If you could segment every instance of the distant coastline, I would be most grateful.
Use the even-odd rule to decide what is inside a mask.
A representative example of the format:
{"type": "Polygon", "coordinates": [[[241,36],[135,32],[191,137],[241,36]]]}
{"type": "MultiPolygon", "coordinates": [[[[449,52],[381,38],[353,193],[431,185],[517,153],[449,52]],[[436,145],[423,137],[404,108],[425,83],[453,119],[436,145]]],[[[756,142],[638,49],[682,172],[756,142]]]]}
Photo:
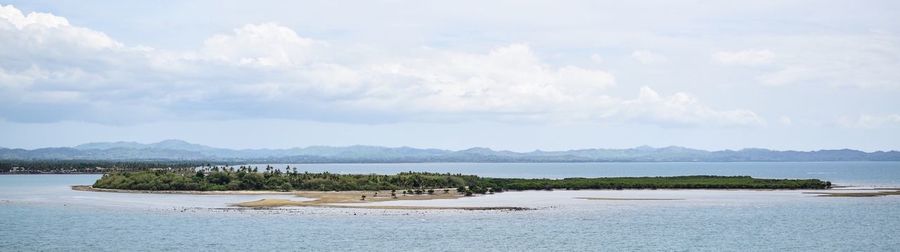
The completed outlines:
{"type": "MultiPolygon", "coordinates": [[[[811,163],[829,163],[829,166],[840,166],[842,162],[850,166],[861,163],[868,163],[893,164],[899,161],[799,161],[781,162],[773,161],[769,162],[753,161],[731,162],[530,162],[411,162],[341,163],[289,163],[267,162],[218,162],[198,160],[187,161],[179,160],[0,160],[0,175],[85,174],[104,174],[114,172],[149,171],[170,171],[191,172],[199,169],[217,167],[223,168],[256,167],[260,168],[274,165],[282,169],[286,167],[306,166],[315,168],[318,164],[322,167],[348,165],[354,166],[361,165],[381,166],[395,164],[399,167],[406,167],[410,170],[418,170],[417,164],[421,164],[425,167],[437,164],[482,166],[488,167],[505,164],[513,165],[520,164],[540,164],[554,166],[578,165],[585,164],[589,166],[596,163],[598,167],[613,164],[655,164],[676,163],[686,167],[697,166],[720,166],[724,167],[737,163],[755,164],[760,167],[768,166],[767,163],[778,164],[773,166],[790,166],[794,163],[801,165],[811,163]]],[[[394,172],[409,171],[407,170],[397,170],[394,172]]]]}
{"type": "Polygon", "coordinates": [[[219,148],[185,142],[180,140],[168,140],[156,143],[146,144],[131,142],[109,142],[84,144],[72,147],[41,148],[33,150],[0,148],[0,162],[16,162],[47,160],[137,161],[142,162],[162,161],[169,162],[208,162],[218,164],[280,163],[284,164],[321,163],[459,163],[473,162],[480,163],[563,163],[586,162],[807,162],[830,161],[900,161],[900,150],[866,152],[849,149],[842,149],[807,151],[784,151],[755,148],[711,151],[675,146],[657,148],[648,146],[620,149],[599,148],[556,151],[542,151],[518,152],[477,147],[461,150],[451,150],[428,148],[393,147],[356,145],[340,147],[315,146],[279,149],[235,149],[219,148]]]}

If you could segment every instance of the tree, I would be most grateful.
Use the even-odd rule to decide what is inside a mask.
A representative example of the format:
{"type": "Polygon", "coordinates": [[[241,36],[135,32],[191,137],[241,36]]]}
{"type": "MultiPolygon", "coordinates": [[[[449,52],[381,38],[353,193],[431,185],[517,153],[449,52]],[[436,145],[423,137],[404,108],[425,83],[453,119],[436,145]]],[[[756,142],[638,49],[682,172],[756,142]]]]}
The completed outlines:
{"type": "Polygon", "coordinates": [[[293,190],[293,186],[290,183],[286,182],[282,184],[280,188],[282,189],[280,190],[287,192],[287,191],[291,191],[293,190]]]}
{"type": "Polygon", "coordinates": [[[228,184],[231,180],[231,178],[227,173],[223,172],[214,172],[207,176],[207,177],[206,181],[213,184],[222,185],[228,184]]]}

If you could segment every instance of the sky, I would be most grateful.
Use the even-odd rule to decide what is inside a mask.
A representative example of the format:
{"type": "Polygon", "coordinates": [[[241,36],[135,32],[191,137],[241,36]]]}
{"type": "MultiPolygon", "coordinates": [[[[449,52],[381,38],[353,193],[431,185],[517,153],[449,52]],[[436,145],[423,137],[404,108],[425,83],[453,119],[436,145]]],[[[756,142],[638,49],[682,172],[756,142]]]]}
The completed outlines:
{"type": "Polygon", "coordinates": [[[28,149],[103,141],[155,142],[171,138],[225,148],[280,148],[319,145],[371,145],[463,149],[475,146],[517,151],[674,145],[711,150],[757,147],[781,150],[855,149],[868,150],[900,150],[900,1],[306,1],[0,1],[0,147],[28,149]]]}

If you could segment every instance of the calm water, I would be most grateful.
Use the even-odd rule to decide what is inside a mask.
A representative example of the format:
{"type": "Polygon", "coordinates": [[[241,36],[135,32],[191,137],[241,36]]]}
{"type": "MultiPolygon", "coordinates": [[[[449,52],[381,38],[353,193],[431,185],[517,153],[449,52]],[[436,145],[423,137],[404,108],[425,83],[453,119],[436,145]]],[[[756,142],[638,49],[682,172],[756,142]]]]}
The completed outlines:
{"type": "MultiPolygon", "coordinates": [[[[700,175],[747,175],[763,178],[816,178],[831,181],[838,184],[862,186],[900,186],[900,162],[744,162],[722,163],[684,162],[639,163],[634,163],[451,163],[416,163],[394,164],[292,164],[291,167],[297,167],[299,171],[321,172],[326,171],[340,173],[368,173],[391,174],[408,171],[427,171],[431,172],[473,174],[488,177],[549,178],[584,177],[649,176],[700,175]]],[[[285,168],[286,164],[271,164],[277,168],[285,168]]],[[[262,170],[267,164],[254,164],[262,170]]]]}
{"type": "MultiPolygon", "coordinates": [[[[263,250],[386,251],[405,250],[426,251],[595,250],[618,251],[626,250],[769,251],[777,250],[896,251],[900,246],[900,197],[858,198],[831,198],[813,197],[798,191],[699,191],[683,190],[514,192],[456,200],[392,203],[411,205],[525,205],[539,210],[517,212],[429,211],[297,208],[267,211],[227,211],[227,203],[286,196],[203,196],[99,193],[70,191],[68,185],[92,183],[98,175],[33,175],[29,176],[0,176],[0,251],[24,251],[221,250],[263,250]],[[603,201],[579,200],[575,197],[673,198],[669,201],[603,201]]],[[[841,162],[837,163],[614,163],[592,164],[409,164],[301,165],[301,170],[353,173],[394,173],[402,171],[424,171],[466,173],[498,177],[649,176],[704,174],[827,179],[839,184],[865,186],[900,186],[900,162],[841,162]]]]}

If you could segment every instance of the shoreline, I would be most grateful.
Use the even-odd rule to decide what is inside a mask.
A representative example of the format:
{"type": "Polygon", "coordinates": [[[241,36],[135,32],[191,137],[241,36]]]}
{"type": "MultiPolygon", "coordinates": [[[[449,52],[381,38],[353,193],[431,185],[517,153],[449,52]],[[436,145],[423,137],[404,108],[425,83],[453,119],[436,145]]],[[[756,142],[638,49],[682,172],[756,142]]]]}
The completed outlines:
{"type": "MultiPolygon", "coordinates": [[[[362,192],[360,191],[306,191],[302,190],[292,191],[251,190],[212,191],[184,190],[139,190],[115,189],[95,188],[89,185],[71,185],[72,190],[81,191],[103,192],[124,193],[168,194],[208,195],[288,195],[300,193],[362,192]]],[[[851,186],[842,186],[840,187],[821,189],[755,189],[733,188],[674,188],[652,189],[582,189],[576,190],[556,189],[548,191],[648,191],[661,190],[684,191],[699,191],[703,190],[722,191],[819,191],[842,190],[839,188],[853,187],[851,186]]],[[[900,188],[875,188],[865,190],[900,190],[900,188]]],[[[545,191],[549,190],[510,190],[507,192],[545,191]]],[[[370,193],[375,191],[366,191],[370,193]]],[[[437,192],[434,194],[441,194],[437,192]]]]}
{"type": "Polygon", "coordinates": [[[612,201],[660,201],[681,200],[686,200],[682,198],[623,198],[601,197],[575,197],[575,199],[588,200],[612,201]]]}
{"type": "MultiPolygon", "coordinates": [[[[255,195],[259,196],[272,195],[291,195],[301,198],[297,200],[264,198],[251,201],[231,203],[227,206],[248,209],[272,209],[286,207],[303,207],[326,208],[399,210],[451,210],[484,211],[496,210],[501,211],[516,211],[535,210],[531,208],[518,206],[430,206],[365,204],[372,202],[380,202],[441,199],[456,199],[469,197],[457,192],[447,193],[440,192],[432,194],[399,194],[391,195],[391,191],[291,191],[287,192],[277,191],[161,191],[94,188],[88,185],[72,185],[71,189],[77,191],[118,193],[192,195],[255,195]]],[[[836,190],[830,189],[806,190],[798,193],[815,197],[876,197],[896,195],[900,195],[900,188],[873,188],[875,189],[857,190],[843,193],[841,189],[836,190]]],[[[577,200],[604,201],[681,201],[687,199],[681,198],[665,198],[603,197],[573,197],[577,200]]],[[[665,189],[663,190],[686,191],[706,190],[717,191],[798,191],[800,190],[776,189],[665,189]]],[[[648,189],[628,189],[634,191],[652,191],[648,189]]],[[[618,190],[596,190],[600,191],[620,191],[618,190]]],[[[481,198],[489,195],[475,196],[481,198]]]]}
{"type": "Polygon", "coordinates": [[[804,192],[804,194],[815,195],[818,197],[874,197],[893,196],[900,195],[900,188],[875,188],[873,189],[868,189],[861,192],[857,191],[857,192],[804,192]]]}
{"type": "MultiPolygon", "coordinates": [[[[281,199],[261,199],[261,200],[232,204],[232,206],[255,209],[270,209],[284,207],[306,207],[329,208],[362,209],[397,210],[453,210],[484,211],[496,210],[505,211],[519,211],[534,210],[534,208],[507,206],[488,206],[484,207],[450,206],[397,206],[375,205],[336,205],[332,203],[318,202],[320,199],[309,201],[296,201],[281,199]]],[[[361,202],[334,202],[337,203],[354,203],[365,204],[361,202]]]]}
{"type": "Polygon", "coordinates": [[[423,200],[444,199],[458,199],[466,196],[459,193],[443,193],[412,195],[398,195],[392,198],[390,191],[292,191],[288,192],[270,191],[158,191],[92,188],[94,187],[86,185],[74,185],[70,188],[76,191],[122,193],[161,194],[198,195],[292,195],[297,197],[311,199],[303,201],[283,199],[270,199],[266,198],[258,200],[228,204],[231,206],[250,209],[269,209],[283,207],[307,207],[330,208],[367,209],[398,210],[452,210],[485,211],[493,210],[506,211],[515,211],[534,210],[531,208],[512,206],[488,206],[470,207],[466,206],[458,207],[426,206],[396,206],[374,205],[337,205],[341,204],[363,204],[373,202],[423,200]]]}

